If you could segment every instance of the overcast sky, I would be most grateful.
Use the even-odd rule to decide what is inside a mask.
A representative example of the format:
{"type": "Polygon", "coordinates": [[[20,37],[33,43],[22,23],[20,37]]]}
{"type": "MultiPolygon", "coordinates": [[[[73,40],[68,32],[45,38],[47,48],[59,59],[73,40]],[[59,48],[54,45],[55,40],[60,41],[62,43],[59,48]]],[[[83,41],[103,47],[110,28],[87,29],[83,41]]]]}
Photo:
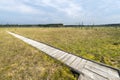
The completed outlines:
{"type": "Polygon", "coordinates": [[[82,22],[85,24],[99,24],[116,23],[120,23],[120,0],[0,0],[0,25],[1,23],[4,24],[38,24],[55,23],[73,24],[81,24],[82,22]]]}

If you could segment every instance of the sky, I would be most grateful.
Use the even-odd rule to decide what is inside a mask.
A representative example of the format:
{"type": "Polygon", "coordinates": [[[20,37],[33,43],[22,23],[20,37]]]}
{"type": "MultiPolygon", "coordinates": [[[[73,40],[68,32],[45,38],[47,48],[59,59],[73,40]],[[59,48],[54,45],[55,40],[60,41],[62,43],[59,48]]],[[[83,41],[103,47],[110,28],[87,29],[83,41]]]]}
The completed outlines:
{"type": "Polygon", "coordinates": [[[74,25],[82,24],[82,23],[87,25],[88,24],[105,24],[116,23],[120,23],[120,0],[0,0],[0,24],[46,24],[55,23],[72,24],[76,24],[74,25]]]}

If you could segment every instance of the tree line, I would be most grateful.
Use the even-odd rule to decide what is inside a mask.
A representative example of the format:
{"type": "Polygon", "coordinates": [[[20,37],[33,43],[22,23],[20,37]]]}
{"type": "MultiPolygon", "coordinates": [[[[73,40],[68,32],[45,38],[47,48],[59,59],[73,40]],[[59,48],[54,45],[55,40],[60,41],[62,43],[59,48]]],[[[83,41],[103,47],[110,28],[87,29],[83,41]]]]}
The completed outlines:
{"type": "Polygon", "coordinates": [[[0,27],[120,27],[120,24],[109,24],[95,25],[65,25],[61,23],[62,24],[6,24],[2,25],[1,23],[0,27]]]}

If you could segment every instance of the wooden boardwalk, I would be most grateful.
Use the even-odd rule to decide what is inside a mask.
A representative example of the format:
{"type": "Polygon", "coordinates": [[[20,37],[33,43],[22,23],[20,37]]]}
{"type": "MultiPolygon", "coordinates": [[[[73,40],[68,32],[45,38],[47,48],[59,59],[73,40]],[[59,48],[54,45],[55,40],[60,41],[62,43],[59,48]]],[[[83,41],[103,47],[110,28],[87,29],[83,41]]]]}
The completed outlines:
{"type": "Polygon", "coordinates": [[[99,63],[86,59],[82,58],[66,52],[60,50],[50,46],[42,43],[40,42],[35,41],[31,39],[29,39],[27,38],[14,33],[8,32],[10,34],[16,37],[17,38],[18,38],[30,45],[40,50],[41,51],[42,51],[48,55],[60,61],[65,64],[69,67],[75,71],[80,74],[79,79],[80,80],[120,80],[120,70],[113,68],[109,66],[107,66],[104,64],[99,63]]]}

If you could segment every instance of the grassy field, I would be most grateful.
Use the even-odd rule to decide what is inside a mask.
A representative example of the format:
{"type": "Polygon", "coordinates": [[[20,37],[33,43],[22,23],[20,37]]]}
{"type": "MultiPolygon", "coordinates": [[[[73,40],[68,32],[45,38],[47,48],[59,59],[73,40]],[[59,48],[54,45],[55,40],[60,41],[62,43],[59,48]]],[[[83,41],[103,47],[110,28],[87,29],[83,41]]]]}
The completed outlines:
{"type": "MultiPolygon", "coordinates": [[[[60,63],[59,62],[54,60],[50,57],[41,52],[34,48],[30,46],[18,39],[17,39],[5,32],[6,28],[4,29],[0,28],[0,80],[76,80],[76,78],[72,73],[69,68],[68,68],[64,65],[60,63]]],[[[20,31],[21,33],[21,30],[20,31]]]]}
{"type": "Polygon", "coordinates": [[[106,28],[102,27],[102,28],[95,27],[97,28],[17,28],[9,29],[9,30],[32,39],[48,44],[61,49],[68,52],[75,54],[79,56],[81,56],[85,58],[93,60],[104,63],[106,64],[120,69],[120,28],[111,28],[113,27],[106,28]]]}

